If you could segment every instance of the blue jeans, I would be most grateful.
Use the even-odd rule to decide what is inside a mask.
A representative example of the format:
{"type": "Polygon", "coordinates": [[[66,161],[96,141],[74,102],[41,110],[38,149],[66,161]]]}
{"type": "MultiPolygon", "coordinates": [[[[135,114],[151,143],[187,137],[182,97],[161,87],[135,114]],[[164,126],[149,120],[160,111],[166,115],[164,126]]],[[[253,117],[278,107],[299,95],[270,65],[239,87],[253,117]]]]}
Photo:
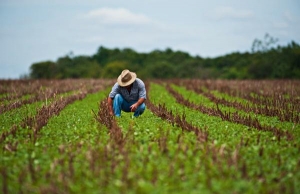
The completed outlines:
{"type": "MultiPolygon", "coordinates": [[[[131,112],[130,106],[137,102],[128,102],[119,94],[118,94],[114,97],[113,104],[113,108],[115,116],[120,117],[121,115],[121,110],[125,112],[131,112]]],[[[145,103],[142,103],[136,110],[134,113],[134,117],[137,117],[141,115],[144,111],[146,106],[145,107],[145,103]]]]}

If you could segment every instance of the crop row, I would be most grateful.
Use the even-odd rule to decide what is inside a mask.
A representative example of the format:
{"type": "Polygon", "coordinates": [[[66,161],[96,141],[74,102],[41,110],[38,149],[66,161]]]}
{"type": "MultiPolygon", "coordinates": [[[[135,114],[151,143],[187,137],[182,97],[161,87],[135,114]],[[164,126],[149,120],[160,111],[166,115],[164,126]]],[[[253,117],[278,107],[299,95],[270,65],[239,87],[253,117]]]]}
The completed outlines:
{"type": "Polygon", "coordinates": [[[212,91],[215,90],[234,96],[240,97],[255,102],[260,103],[276,101],[278,97],[279,98],[286,98],[288,103],[290,101],[293,103],[299,102],[300,84],[299,80],[194,80],[184,80],[181,79],[177,80],[171,80],[172,83],[180,83],[189,86],[194,87],[199,86],[199,88],[210,90],[212,91]]]}
{"type": "MultiPolygon", "coordinates": [[[[169,111],[183,112],[186,116],[186,120],[194,125],[207,128],[209,140],[211,142],[218,142],[218,146],[228,145],[225,147],[232,145],[237,148],[239,157],[239,165],[243,164],[240,169],[240,173],[251,179],[249,176],[254,171],[261,172],[264,180],[270,180],[271,174],[279,169],[285,169],[283,160],[287,163],[291,163],[290,159],[294,161],[295,166],[300,166],[300,158],[298,157],[287,159],[287,155],[293,157],[295,153],[299,151],[299,125],[291,123],[288,125],[283,124],[279,125],[279,129],[288,131],[295,136],[294,140],[283,139],[280,143],[276,143],[276,139],[273,133],[265,132],[252,128],[246,128],[240,125],[236,125],[230,121],[230,123],[219,120],[220,116],[214,116],[208,113],[201,114],[199,110],[187,109],[185,105],[175,105],[176,98],[172,97],[165,93],[161,83],[160,85],[154,85],[156,89],[154,90],[159,90],[158,96],[152,96],[152,99],[160,103],[165,103],[166,107],[168,107],[169,111]],[[262,168],[270,172],[270,175],[264,174],[262,168]],[[269,167],[274,168],[272,170],[262,166],[269,165],[269,167]],[[254,149],[258,148],[257,159],[254,149]],[[282,150],[283,152],[277,151],[282,150]],[[266,163],[262,165],[265,161],[266,163]],[[259,169],[257,169],[259,165],[259,169]]],[[[185,95],[190,101],[202,101],[201,96],[189,93],[185,95]]],[[[285,179],[283,175],[277,174],[275,180],[281,180],[285,179]]],[[[270,119],[266,122],[269,122],[273,119],[270,119]]]]}
{"type": "MultiPolygon", "coordinates": [[[[80,138],[74,134],[77,125],[84,124],[88,127],[85,132],[80,125],[80,132],[78,131],[82,137],[87,136],[91,133],[93,127],[86,125],[89,121],[87,112],[90,112],[88,100],[93,97],[94,103],[99,99],[99,91],[95,94],[80,93],[65,97],[55,100],[46,106],[41,106],[34,117],[26,117],[22,122],[18,124],[17,130],[13,136],[8,136],[1,144],[3,147],[0,170],[2,175],[1,186],[3,193],[20,192],[38,192],[34,186],[39,184],[38,188],[39,192],[52,192],[42,185],[48,182],[51,186],[51,178],[56,168],[63,167],[62,160],[58,156],[59,153],[67,157],[67,161],[72,162],[72,154],[64,155],[65,152],[64,147],[71,148],[65,143],[68,138],[72,139],[72,146],[80,146],[82,141],[86,138],[80,138]],[[71,117],[75,114],[77,118],[75,122],[71,117]],[[74,105],[78,108],[70,110],[74,105]],[[10,168],[10,164],[13,164],[14,168],[10,168]],[[58,117],[63,120],[58,121],[58,117]],[[77,119],[81,120],[78,123],[77,119]],[[88,122],[85,121],[87,118],[88,122]]],[[[95,107],[96,104],[91,104],[95,107]]]]}
{"type": "Polygon", "coordinates": [[[299,114],[300,110],[300,97],[299,99],[300,90],[299,92],[300,85],[299,81],[223,81],[214,81],[192,80],[172,80],[172,83],[176,83],[177,85],[181,85],[200,94],[202,94],[214,101],[225,104],[238,107],[243,110],[250,111],[260,114],[264,114],[268,116],[277,116],[283,121],[299,122],[300,118],[299,114]],[[229,101],[224,98],[224,95],[221,99],[212,93],[216,91],[230,95],[232,100],[232,96],[243,98],[249,102],[246,104],[241,102],[233,101],[229,101]]]}
{"type": "MultiPolygon", "coordinates": [[[[206,171],[207,178],[206,187],[214,191],[212,183],[218,176],[228,176],[232,179],[240,179],[235,181],[239,182],[247,181],[251,182],[258,179],[265,191],[272,192],[271,187],[278,188],[281,192],[292,191],[286,185],[280,184],[287,178],[286,176],[291,175],[286,168],[288,165],[282,164],[289,160],[282,153],[272,150],[284,150],[285,148],[281,145],[289,144],[286,140],[293,142],[293,139],[282,140],[282,144],[277,144],[275,140],[271,143],[269,140],[273,139],[273,135],[259,131],[256,132],[252,130],[245,131],[244,133],[256,133],[255,138],[251,137],[240,136],[239,141],[235,141],[235,148],[227,147],[225,141],[221,139],[217,139],[225,143],[217,146],[214,139],[216,135],[215,132],[210,129],[206,129],[204,138],[198,138],[197,132],[204,131],[193,125],[189,122],[187,122],[186,117],[190,117],[185,108],[183,114],[172,113],[172,108],[168,111],[166,107],[173,107],[177,103],[169,102],[169,106],[163,105],[161,104],[155,105],[150,101],[153,99],[161,103],[170,101],[170,98],[166,101],[162,100],[168,98],[162,94],[164,89],[160,87],[155,89],[158,93],[154,94],[151,98],[147,100],[147,107],[156,115],[169,122],[174,126],[175,125],[180,126],[183,131],[189,131],[194,133],[197,141],[201,143],[205,143],[205,159],[201,162],[210,161],[214,167],[205,166],[206,169],[211,169],[206,171]],[[234,166],[233,171],[239,175],[235,178],[232,174],[229,176],[227,167],[229,167],[234,166]],[[221,174],[210,176],[211,170],[215,172],[216,170],[221,174]],[[268,161],[268,156],[276,160],[272,162],[268,161]],[[264,174],[268,171],[273,175],[264,174]],[[268,142],[269,146],[263,145],[268,142]],[[277,172],[276,168],[281,169],[277,172]],[[213,137],[208,140],[207,137],[213,137]],[[260,169],[256,169],[258,165],[260,169]],[[155,95],[160,94],[160,96],[155,95]],[[275,167],[272,171],[271,169],[275,167]]],[[[171,148],[166,144],[168,137],[165,136],[164,138],[159,140],[160,149],[162,153],[169,153],[171,148]]],[[[193,146],[184,151],[185,155],[188,150],[195,154],[194,156],[197,157],[196,153],[200,150],[198,146],[194,147],[193,146]]],[[[294,165],[293,169],[299,169],[300,165],[299,156],[291,160],[297,159],[295,160],[299,162],[294,165]]],[[[215,116],[222,117],[219,113],[215,115],[208,112],[203,112],[210,118],[215,116]]],[[[288,152],[289,154],[297,152],[300,147],[296,147],[288,152]]],[[[237,128],[230,124],[225,126],[221,123],[220,126],[225,128],[232,127],[237,128]]],[[[182,169],[188,168],[185,163],[181,163],[182,169]]],[[[228,133],[239,133],[238,128],[228,133]]],[[[180,112],[180,107],[175,108],[176,112],[180,112]]],[[[179,135],[176,142],[178,146],[180,137],[179,135]]],[[[218,136],[225,130],[218,132],[218,136]]],[[[196,173],[199,169],[197,167],[195,171],[196,173]]],[[[291,186],[289,182],[286,184],[291,186]]],[[[189,107],[189,106],[184,105],[184,107],[189,107]]],[[[194,120],[196,118],[192,116],[194,120]]],[[[175,101],[176,97],[178,94],[174,98],[175,101]]],[[[169,92],[171,91],[169,87],[169,92]]],[[[180,177],[185,177],[185,175],[180,177]]]]}
{"type": "MultiPolygon", "coordinates": [[[[15,136],[16,133],[19,127],[24,128],[28,128],[32,131],[32,135],[30,131],[28,136],[32,136],[35,139],[38,132],[43,126],[47,124],[48,119],[54,115],[58,115],[61,110],[66,106],[71,103],[77,100],[83,99],[88,93],[94,93],[105,88],[111,81],[97,80],[99,81],[89,80],[91,81],[83,80],[77,80],[77,82],[71,80],[60,82],[56,80],[51,86],[45,88],[45,93],[40,96],[39,91],[34,91],[35,98],[31,98],[31,100],[18,100],[13,103],[1,106],[0,113],[3,113],[7,111],[21,107],[28,104],[32,104],[33,109],[35,106],[33,103],[40,101],[44,101],[45,103],[35,111],[34,115],[30,116],[27,111],[23,114],[21,123],[9,122],[10,117],[16,113],[8,114],[1,114],[0,118],[2,121],[2,128],[0,136],[0,142],[4,141],[7,136],[11,135],[15,136]],[[69,94],[69,91],[73,91],[73,92],[69,94]],[[9,123],[11,123],[11,127],[9,127],[9,123]],[[80,89],[77,92],[76,89],[80,89]],[[8,130],[6,129],[11,128],[8,130]]],[[[15,86],[9,81],[5,85],[12,86],[8,88],[15,86]]],[[[20,85],[26,84],[21,81],[17,81],[23,84],[20,85]]],[[[39,85],[40,88],[45,86],[39,85]]]]}
{"type": "Polygon", "coordinates": [[[258,130],[271,131],[276,136],[279,141],[282,137],[286,137],[289,141],[293,139],[292,133],[291,135],[288,131],[283,131],[274,127],[261,125],[259,121],[255,118],[253,118],[249,115],[242,115],[237,112],[222,112],[217,103],[215,108],[204,106],[206,105],[199,105],[195,104],[184,98],[181,94],[177,93],[174,89],[172,89],[170,85],[167,85],[167,88],[170,93],[175,97],[177,102],[182,104],[188,107],[193,109],[198,110],[206,114],[214,116],[218,116],[224,120],[241,124],[258,129],[258,130]]]}
{"type": "Polygon", "coordinates": [[[111,81],[107,80],[54,80],[50,81],[42,80],[35,80],[31,81],[27,80],[11,81],[3,81],[3,79],[0,83],[0,94],[2,94],[0,107],[0,114],[7,111],[20,107],[26,104],[31,104],[38,101],[46,100],[53,98],[58,95],[65,93],[77,91],[85,92],[89,93],[93,93],[112,83],[111,81]]]}
{"type": "MultiPolygon", "coordinates": [[[[147,109],[141,117],[132,119],[130,113],[123,113],[121,118],[115,118],[108,114],[106,102],[106,98],[110,88],[103,90],[105,86],[94,94],[78,93],[53,99],[48,105],[41,105],[32,115],[15,120],[16,131],[11,134],[6,134],[0,143],[2,147],[0,173],[0,185],[3,193],[148,193],[217,193],[297,193],[300,175],[299,140],[299,124],[290,122],[279,122],[276,118],[260,116],[256,117],[259,125],[253,125],[248,119],[254,119],[253,115],[246,117],[247,112],[240,111],[236,113],[240,120],[236,122],[236,117],[232,118],[232,111],[236,111],[234,106],[228,108],[223,104],[218,104],[214,101],[180,84],[172,85],[168,82],[147,82],[147,109]],[[267,124],[278,132],[267,130],[267,124]]],[[[0,114],[1,116],[23,108],[24,106],[0,114]]]]}
{"type": "MultiPolygon", "coordinates": [[[[99,111],[97,116],[97,120],[108,128],[110,137],[112,143],[111,147],[115,150],[113,159],[106,156],[106,160],[110,161],[111,174],[116,174],[117,169],[122,169],[120,172],[120,186],[122,191],[130,189],[132,185],[132,171],[137,171],[134,174],[138,183],[140,180],[137,174],[144,172],[142,176],[146,176],[148,172],[147,165],[151,170],[147,181],[149,185],[144,182],[144,187],[139,188],[139,185],[133,185],[135,187],[144,191],[153,191],[155,186],[159,188],[158,192],[163,193],[167,191],[176,191],[176,187],[182,189],[182,183],[188,180],[191,172],[199,170],[202,171],[203,166],[199,165],[193,167],[188,165],[186,160],[190,160],[191,164],[196,161],[200,161],[198,157],[205,157],[205,161],[211,161],[202,163],[209,168],[211,162],[220,170],[221,174],[226,172],[229,169],[223,167],[224,164],[237,168],[241,168],[237,166],[239,151],[235,150],[233,155],[225,146],[218,147],[213,144],[208,143],[207,132],[192,125],[185,120],[184,115],[174,115],[163,106],[159,105],[154,105],[148,98],[147,106],[152,113],[151,118],[159,117],[169,124],[167,129],[159,130],[160,133],[158,138],[150,138],[148,142],[142,141],[138,138],[133,138],[139,134],[132,129],[138,126],[128,125],[129,129],[119,127],[125,124],[123,119],[114,120],[116,119],[109,115],[105,100],[100,103],[99,111]],[[139,163],[143,162],[135,170],[136,160],[133,164],[131,153],[135,149],[140,150],[139,154],[144,156],[139,163]],[[170,182],[170,186],[160,185],[160,181],[170,182]],[[162,169],[157,166],[156,160],[162,161],[162,169]],[[124,158],[124,161],[119,161],[118,157],[124,158]],[[151,157],[158,154],[159,158],[155,158],[151,157]],[[188,133],[190,140],[185,139],[188,133]],[[208,153],[204,156],[202,156],[202,152],[208,153]],[[144,151],[141,150],[141,145],[144,151]],[[141,167],[146,169],[140,169],[141,167]],[[124,162],[126,166],[124,167],[124,162]]],[[[209,189],[213,189],[213,178],[209,176],[198,176],[198,179],[205,180],[204,185],[209,189]]],[[[154,123],[148,122],[141,129],[145,130],[154,123]]],[[[143,119],[143,124],[150,116],[146,115],[147,119],[143,116],[138,119],[143,119]]],[[[189,184],[194,185],[196,180],[192,180],[189,184]]],[[[145,137],[140,138],[147,138],[147,132],[143,131],[145,137]]],[[[106,175],[109,179],[112,175],[106,175]]],[[[145,114],[150,114],[147,110],[145,114]]],[[[148,129],[153,133],[152,129],[148,129]]],[[[246,177],[246,172],[243,173],[246,177]]],[[[93,166],[96,165],[94,161],[93,166]]]]}

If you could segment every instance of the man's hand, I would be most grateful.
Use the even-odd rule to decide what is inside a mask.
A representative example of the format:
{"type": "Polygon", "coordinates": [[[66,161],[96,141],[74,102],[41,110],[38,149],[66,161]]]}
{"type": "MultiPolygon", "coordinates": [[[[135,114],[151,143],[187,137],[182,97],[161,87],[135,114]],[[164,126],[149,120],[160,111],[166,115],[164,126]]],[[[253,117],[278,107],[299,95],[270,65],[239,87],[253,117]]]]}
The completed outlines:
{"type": "Polygon", "coordinates": [[[136,103],[130,106],[131,112],[135,112],[137,110],[138,106],[138,104],[136,103]]]}
{"type": "Polygon", "coordinates": [[[137,102],[130,106],[131,112],[135,112],[137,109],[145,100],[144,98],[140,98],[137,102]]]}

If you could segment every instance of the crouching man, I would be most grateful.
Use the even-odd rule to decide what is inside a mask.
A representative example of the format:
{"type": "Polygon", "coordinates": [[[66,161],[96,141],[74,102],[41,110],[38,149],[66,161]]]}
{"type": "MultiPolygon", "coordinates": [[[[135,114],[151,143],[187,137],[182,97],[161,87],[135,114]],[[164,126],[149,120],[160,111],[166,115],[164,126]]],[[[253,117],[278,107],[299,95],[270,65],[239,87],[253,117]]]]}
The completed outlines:
{"type": "Polygon", "coordinates": [[[121,114],[121,111],[128,112],[134,112],[133,116],[136,117],[140,116],[144,111],[146,107],[144,101],[145,103],[146,97],[146,91],[144,82],[140,79],[136,77],[138,76],[133,72],[128,71],[130,70],[125,69],[118,78],[117,81],[112,88],[107,101],[108,101],[108,106],[110,114],[120,118],[121,114]]]}

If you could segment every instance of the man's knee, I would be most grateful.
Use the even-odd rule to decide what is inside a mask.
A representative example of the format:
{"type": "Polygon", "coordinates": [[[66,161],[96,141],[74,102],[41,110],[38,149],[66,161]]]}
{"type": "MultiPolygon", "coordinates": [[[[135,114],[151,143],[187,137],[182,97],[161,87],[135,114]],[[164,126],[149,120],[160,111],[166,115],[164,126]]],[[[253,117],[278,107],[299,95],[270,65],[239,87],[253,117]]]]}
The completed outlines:
{"type": "Polygon", "coordinates": [[[116,94],[114,98],[117,99],[119,99],[123,97],[119,94],[116,94]]]}
{"type": "Polygon", "coordinates": [[[142,103],[140,106],[140,109],[144,111],[146,107],[145,104],[146,103],[142,103]]]}
{"type": "Polygon", "coordinates": [[[116,94],[114,98],[114,101],[117,101],[119,103],[123,101],[123,97],[119,94],[116,94]]]}
{"type": "Polygon", "coordinates": [[[145,110],[146,106],[145,107],[145,103],[143,103],[138,107],[138,111],[140,112],[141,115],[145,110]]]}
{"type": "Polygon", "coordinates": [[[141,104],[135,112],[134,115],[136,117],[141,116],[139,115],[143,114],[143,112],[144,112],[146,107],[144,102],[143,104],[141,104]]]}

